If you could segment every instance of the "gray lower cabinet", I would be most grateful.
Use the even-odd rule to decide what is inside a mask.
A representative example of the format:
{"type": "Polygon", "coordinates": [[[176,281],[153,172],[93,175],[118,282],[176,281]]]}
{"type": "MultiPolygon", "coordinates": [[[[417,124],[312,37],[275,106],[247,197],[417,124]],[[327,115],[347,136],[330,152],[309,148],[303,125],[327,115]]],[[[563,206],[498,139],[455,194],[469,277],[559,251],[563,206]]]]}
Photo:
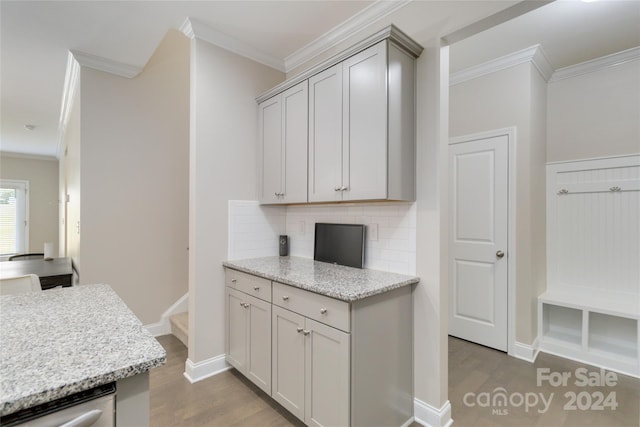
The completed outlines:
{"type": "Polygon", "coordinates": [[[231,288],[226,287],[227,328],[226,341],[226,360],[239,371],[269,395],[271,392],[271,315],[272,307],[270,303],[231,288]]]}
{"type": "Polygon", "coordinates": [[[401,426],[413,416],[412,297],[411,285],[349,303],[287,285],[228,269],[226,275],[227,291],[227,361],[264,390],[276,401],[309,426],[401,426]]]}
{"type": "Polygon", "coordinates": [[[272,317],[273,380],[272,397],[297,417],[310,426],[349,426],[349,364],[350,334],[338,330],[274,305],[272,317]]]}

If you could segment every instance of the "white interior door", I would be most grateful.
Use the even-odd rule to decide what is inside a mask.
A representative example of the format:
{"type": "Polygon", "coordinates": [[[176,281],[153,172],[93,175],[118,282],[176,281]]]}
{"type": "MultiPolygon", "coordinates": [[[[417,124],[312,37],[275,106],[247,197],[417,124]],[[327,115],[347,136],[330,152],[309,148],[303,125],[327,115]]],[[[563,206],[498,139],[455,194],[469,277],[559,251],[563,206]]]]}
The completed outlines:
{"type": "Polygon", "coordinates": [[[449,314],[449,333],[454,336],[507,352],[508,316],[508,271],[507,267],[508,215],[508,136],[504,135],[455,144],[449,146],[450,202],[451,221],[449,271],[450,275],[449,314]]]}

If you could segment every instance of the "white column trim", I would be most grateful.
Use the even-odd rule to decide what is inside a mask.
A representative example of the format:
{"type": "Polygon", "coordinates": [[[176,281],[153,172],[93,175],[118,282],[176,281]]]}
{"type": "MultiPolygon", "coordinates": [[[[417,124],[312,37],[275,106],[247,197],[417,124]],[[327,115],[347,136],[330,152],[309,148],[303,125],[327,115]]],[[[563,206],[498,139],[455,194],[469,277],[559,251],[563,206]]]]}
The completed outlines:
{"type": "Polygon", "coordinates": [[[426,427],[448,427],[453,424],[453,420],[451,417],[451,406],[449,401],[447,400],[441,408],[436,408],[416,398],[414,400],[414,421],[426,427]]]}
{"type": "Polygon", "coordinates": [[[225,362],[225,353],[205,360],[195,363],[188,359],[186,359],[184,376],[190,383],[194,383],[216,375],[232,368],[233,367],[225,362]]]}
{"type": "Polygon", "coordinates": [[[532,345],[524,344],[516,341],[513,347],[513,352],[510,352],[509,355],[522,360],[532,363],[534,363],[539,353],[539,342],[537,337],[532,345]]]}

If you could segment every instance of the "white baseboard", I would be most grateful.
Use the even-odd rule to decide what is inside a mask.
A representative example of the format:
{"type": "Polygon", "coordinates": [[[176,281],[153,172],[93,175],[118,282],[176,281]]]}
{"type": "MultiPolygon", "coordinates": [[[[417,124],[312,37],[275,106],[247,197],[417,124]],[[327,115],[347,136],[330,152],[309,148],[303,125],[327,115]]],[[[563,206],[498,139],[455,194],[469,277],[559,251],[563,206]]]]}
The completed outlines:
{"type": "Polygon", "coordinates": [[[172,315],[188,311],[188,292],[179,299],[162,314],[160,321],[155,323],[150,324],[143,326],[155,337],[170,334],[171,332],[171,327],[169,319],[172,315]]]}
{"type": "Polygon", "coordinates": [[[419,423],[424,426],[429,427],[450,427],[453,423],[451,416],[451,406],[449,400],[439,409],[432,406],[414,397],[414,421],[419,423]]]}
{"type": "Polygon", "coordinates": [[[225,353],[205,360],[200,362],[194,363],[189,359],[186,359],[184,376],[192,383],[194,383],[218,374],[230,369],[231,369],[231,365],[227,364],[225,360],[225,353]]]}
{"type": "Polygon", "coordinates": [[[510,355],[519,359],[524,360],[531,363],[534,363],[536,359],[539,352],[539,348],[538,339],[536,338],[531,346],[529,345],[517,342],[514,345],[514,351],[510,355]]]}

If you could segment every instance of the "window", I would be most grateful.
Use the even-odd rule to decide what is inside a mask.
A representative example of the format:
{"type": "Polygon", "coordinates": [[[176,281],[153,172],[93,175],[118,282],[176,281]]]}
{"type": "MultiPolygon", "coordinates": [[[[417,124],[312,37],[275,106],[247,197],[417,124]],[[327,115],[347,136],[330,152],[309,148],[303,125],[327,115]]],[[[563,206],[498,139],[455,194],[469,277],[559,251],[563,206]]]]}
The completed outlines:
{"type": "Polygon", "coordinates": [[[10,180],[0,180],[0,255],[6,255],[18,253],[28,252],[28,181],[10,180]]]}

